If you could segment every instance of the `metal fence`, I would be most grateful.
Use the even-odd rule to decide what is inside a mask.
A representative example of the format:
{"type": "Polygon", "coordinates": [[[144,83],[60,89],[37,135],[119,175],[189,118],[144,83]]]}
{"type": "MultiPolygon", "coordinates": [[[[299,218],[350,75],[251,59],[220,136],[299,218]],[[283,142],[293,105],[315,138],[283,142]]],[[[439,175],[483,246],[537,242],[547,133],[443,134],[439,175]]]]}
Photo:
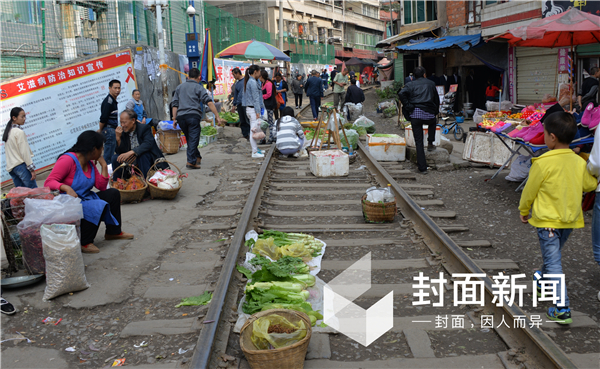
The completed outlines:
{"type": "MultiPolygon", "coordinates": [[[[153,12],[144,8],[143,1],[128,0],[108,1],[79,1],[65,2],[28,0],[24,1],[0,1],[0,48],[1,54],[0,75],[2,79],[23,75],[60,62],[92,54],[120,46],[139,44],[157,47],[156,16],[153,12]]],[[[204,12],[198,0],[195,5],[197,30],[203,38],[203,26],[211,29],[214,48],[217,52],[235,43],[252,39],[278,45],[277,35],[257,26],[235,17],[231,14],[204,2],[204,12]]],[[[163,30],[165,49],[185,55],[185,33],[193,32],[192,20],[186,13],[189,1],[169,1],[169,7],[163,11],[163,30]]],[[[334,60],[334,46],[295,38],[285,37],[284,49],[292,51],[292,63],[332,64],[334,60]]]]}

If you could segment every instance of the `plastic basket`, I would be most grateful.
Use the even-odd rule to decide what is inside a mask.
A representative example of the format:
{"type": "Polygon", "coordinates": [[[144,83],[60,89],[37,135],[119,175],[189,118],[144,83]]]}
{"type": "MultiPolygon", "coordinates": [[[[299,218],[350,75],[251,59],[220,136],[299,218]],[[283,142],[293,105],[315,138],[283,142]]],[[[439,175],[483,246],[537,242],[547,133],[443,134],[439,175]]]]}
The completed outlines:
{"type": "Polygon", "coordinates": [[[210,136],[200,136],[199,145],[199,147],[203,147],[207,145],[216,141],[217,139],[217,134],[210,136]]]}

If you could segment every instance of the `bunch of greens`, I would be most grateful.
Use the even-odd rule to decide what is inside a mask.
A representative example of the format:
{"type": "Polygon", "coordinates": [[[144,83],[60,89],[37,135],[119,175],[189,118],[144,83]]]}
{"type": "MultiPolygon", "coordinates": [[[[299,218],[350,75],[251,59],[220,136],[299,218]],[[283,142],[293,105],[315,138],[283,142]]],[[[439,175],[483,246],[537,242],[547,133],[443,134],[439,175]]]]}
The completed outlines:
{"type": "Polygon", "coordinates": [[[352,125],[354,126],[350,127],[355,130],[359,135],[359,137],[363,137],[366,136],[367,132],[365,127],[361,126],[352,125]]]}
{"type": "Polygon", "coordinates": [[[398,135],[394,134],[373,134],[372,137],[380,137],[395,138],[399,137],[398,135]]]}
{"type": "Polygon", "coordinates": [[[211,302],[212,298],[212,293],[207,291],[205,291],[202,295],[185,298],[183,298],[181,302],[174,307],[178,308],[182,306],[191,306],[206,305],[211,302]]]}
{"type": "Polygon", "coordinates": [[[215,127],[211,126],[206,126],[201,129],[201,135],[204,136],[212,136],[217,134],[217,130],[215,127]]]}
{"type": "Polygon", "coordinates": [[[238,113],[225,112],[221,112],[220,114],[219,112],[220,117],[227,122],[232,123],[238,122],[239,121],[239,117],[238,113]]]}

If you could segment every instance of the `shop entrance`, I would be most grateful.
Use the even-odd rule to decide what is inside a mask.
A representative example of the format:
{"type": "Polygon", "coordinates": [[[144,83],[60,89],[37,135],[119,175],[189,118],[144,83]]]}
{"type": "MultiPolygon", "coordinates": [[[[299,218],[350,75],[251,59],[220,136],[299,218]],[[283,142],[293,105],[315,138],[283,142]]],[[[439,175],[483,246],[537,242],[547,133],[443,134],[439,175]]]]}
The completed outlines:
{"type": "Polygon", "coordinates": [[[485,101],[486,103],[485,93],[488,81],[495,84],[498,87],[504,89],[502,85],[502,72],[497,71],[485,66],[463,66],[462,80],[464,81],[465,88],[468,98],[466,101],[473,103],[473,109],[485,109],[485,101]],[[471,70],[473,70],[474,81],[471,85],[469,82],[469,75],[471,70]]]}

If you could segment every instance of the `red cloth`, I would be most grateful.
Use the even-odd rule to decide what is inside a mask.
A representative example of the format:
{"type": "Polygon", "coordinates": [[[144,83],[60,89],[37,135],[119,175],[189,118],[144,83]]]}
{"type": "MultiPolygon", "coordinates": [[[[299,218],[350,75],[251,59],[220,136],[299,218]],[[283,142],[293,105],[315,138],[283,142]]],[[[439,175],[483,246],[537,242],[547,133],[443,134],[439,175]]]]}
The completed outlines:
{"type": "MultiPolygon", "coordinates": [[[[62,184],[70,186],[72,185],[77,166],[73,159],[67,155],[62,155],[55,164],[50,174],[45,181],[44,186],[48,187],[52,190],[59,190],[62,184]]],[[[101,176],[95,165],[88,165],[88,171],[83,173],[87,178],[91,178],[91,170],[95,170],[95,186],[98,190],[103,191],[107,189],[109,178],[101,176]]]]}
{"type": "Polygon", "coordinates": [[[496,86],[488,86],[486,89],[486,97],[495,97],[497,92],[499,92],[499,88],[496,86]]]}

